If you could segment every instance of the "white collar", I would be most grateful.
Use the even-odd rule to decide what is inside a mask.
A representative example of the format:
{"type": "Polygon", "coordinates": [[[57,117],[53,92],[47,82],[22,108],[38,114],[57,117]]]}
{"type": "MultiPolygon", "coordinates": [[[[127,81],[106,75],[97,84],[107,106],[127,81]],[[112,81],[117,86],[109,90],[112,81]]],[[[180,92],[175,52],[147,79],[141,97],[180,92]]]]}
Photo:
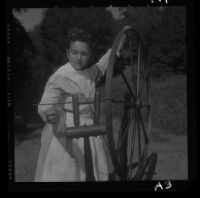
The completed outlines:
{"type": "Polygon", "coordinates": [[[59,68],[56,72],[55,74],[59,74],[60,75],[68,78],[72,81],[76,83],[80,82],[81,79],[83,74],[83,71],[79,70],[76,70],[69,62],[59,68]]]}

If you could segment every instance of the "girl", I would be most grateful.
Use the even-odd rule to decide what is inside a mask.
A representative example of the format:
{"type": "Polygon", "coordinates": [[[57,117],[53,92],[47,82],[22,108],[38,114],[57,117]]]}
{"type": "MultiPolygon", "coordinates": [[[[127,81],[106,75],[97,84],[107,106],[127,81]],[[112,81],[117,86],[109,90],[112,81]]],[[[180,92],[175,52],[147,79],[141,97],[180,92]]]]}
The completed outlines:
{"type": "MultiPolygon", "coordinates": [[[[95,81],[99,73],[103,74],[108,66],[109,57],[111,53],[111,48],[106,53],[95,65],[88,67],[91,59],[91,43],[90,36],[84,29],[74,28],[69,32],[69,49],[67,49],[67,55],[69,62],[59,68],[49,79],[46,85],[38,110],[39,114],[46,123],[42,133],[41,141],[41,145],[35,178],[35,182],[56,182],[79,181],[85,181],[86,174],[85,172],[83,138],[73,139],[67,138],[64,132],[65,127],[70,127],[74,126],[73,114],[72,109],[72,104],[68,103],[64,105],[57,103],[72,102],[72,94],[78,95],[79,100],[85,100],[94,98],[95,90],[95,81]],[[65,126],[56,131],[56,121],[60,114],[60,119],[64,119],[65,126]]],[[[95,180],[98,181],[107,181],[110,173],[114,172],[114,168],[111,162],[107,146],[102,136],[95,137],[90,137],[92,156],[95,180]]],[[[89,125],[93,124],[92,109],[91,105],[84,104],[79,106],[80,116],[80,125],[89,125]]],[[[117,53],[119,57],[120,46],[117,53]]]]}

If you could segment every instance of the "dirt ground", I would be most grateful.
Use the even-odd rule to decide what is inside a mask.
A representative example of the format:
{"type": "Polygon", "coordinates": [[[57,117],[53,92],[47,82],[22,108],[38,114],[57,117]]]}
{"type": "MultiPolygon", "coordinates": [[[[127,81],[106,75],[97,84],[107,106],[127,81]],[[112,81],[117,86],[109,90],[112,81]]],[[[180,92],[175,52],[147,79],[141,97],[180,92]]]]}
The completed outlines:
{"type": "MultiPolygon", "coordinates": [[[[150,140],[150,153],[155,151],[158,155],[158,159],[154,177],[153,176],[153,180],[185,180],[188,178],[187,151],[187,138],[185,135],[179,136],[171,135],[162,131],[158,129],[152,129],[150,136],[149,134],[150,140]]],[[[40,129],[29,131],[29,135],[24,136],[23,134],[16,136],[15,141],[15,182],[33,182],[40,146],[40,141],[41,133],[42,129],[40,129]]]]}
{"type": "Polygon", "coordinates": [[[150,151],[155,152],[158,154],[158,159],[155,174],[153,178],[155,180],[187,180],[188,178],[188,168],[187,147],[187,137],[185,136],[176,136],[167,134],[161,135],[158,130],[158,133],[153,133],[150,137],[151,142],[150,147],[150,151]]]}

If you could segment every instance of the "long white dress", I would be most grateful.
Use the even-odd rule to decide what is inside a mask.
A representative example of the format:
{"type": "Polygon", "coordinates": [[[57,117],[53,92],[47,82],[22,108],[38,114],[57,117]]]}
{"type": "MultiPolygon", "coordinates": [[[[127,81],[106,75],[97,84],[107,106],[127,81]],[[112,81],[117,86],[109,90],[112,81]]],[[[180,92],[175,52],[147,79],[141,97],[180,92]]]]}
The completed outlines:
{"type": "MultiPolygon", "coordinates": [[[[83,138],[73,139],[69,139],[63,131],[55,132],[55,126],[46,122],[46,124],[43,130],[41,140],[41,145],[35,177],[35,182],[58,182],[85,181],[86,174],[85,170],[84,153],[83,138]]],[[[105,55],[100,59],[98,63],[89,68],[82,70],[75,70],[70,63],[68,63],[60,67],[49,79],[46,85],[40,104],[49,104],[47,105],[38,105],[38,111],[43,120],[46,121],[45,114],[46,111],[56,106],[50,104],[52,103],[72,102],[72,94],[77,94],[80,101],[90,98],[94,98],[95,92],[95,75],[97,74],[97,70],[105,71],[108,65],[108,60],[111,52],[110,48],[105,55]]],[[[107,181],[109,173],[113,172],[114,169],[111,160],[107,145],[102,135],[97,137],[90,137],[94,174],[96,181],[107,181]]],[[[93,124],[93,120],[91,112],[94,106],[88,105],[80,105],[79,109],[80,113],[80,125],[89,125],[93,124]]],[[[70,127],[74,126],[72,107],[71,103],[64,105],[57,105],[55,108],[64,110],[65,116],[65,126],[70,127]]]]}

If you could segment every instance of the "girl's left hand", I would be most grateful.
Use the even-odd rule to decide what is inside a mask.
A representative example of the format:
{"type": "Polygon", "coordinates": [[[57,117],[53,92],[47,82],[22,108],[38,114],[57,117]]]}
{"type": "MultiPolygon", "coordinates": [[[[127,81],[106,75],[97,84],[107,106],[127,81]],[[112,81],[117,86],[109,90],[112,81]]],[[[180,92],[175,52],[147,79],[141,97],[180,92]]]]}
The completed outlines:
{"type": "Polygon", "coordinates": [[[57,111],[53,108],[46,111],[46,119],[48,123],[53,124],[56,122],[57,115],[57,111]]]}

